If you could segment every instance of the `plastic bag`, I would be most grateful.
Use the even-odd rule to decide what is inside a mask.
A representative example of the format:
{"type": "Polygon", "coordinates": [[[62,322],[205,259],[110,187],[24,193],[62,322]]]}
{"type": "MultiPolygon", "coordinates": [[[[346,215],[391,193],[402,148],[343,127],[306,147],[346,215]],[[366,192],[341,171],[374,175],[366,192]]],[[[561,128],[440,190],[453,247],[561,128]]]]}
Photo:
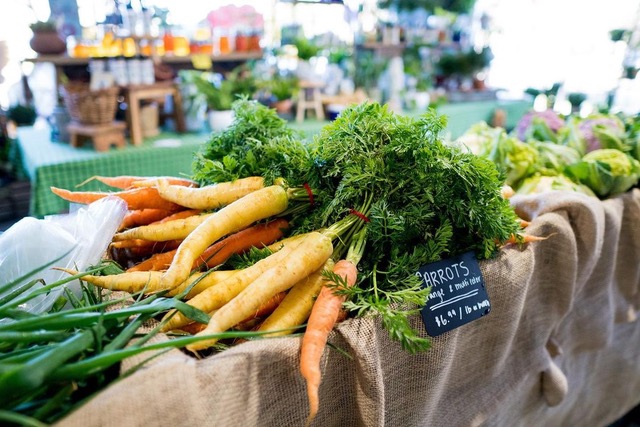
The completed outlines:
{"type": "MultiPolygon", "coordinates": [[[[48,217],[40,220],[30,217],[26,217],[16,223],[0,236],[0,285],[7,283],[33,271],[59,258],[52,266],[71,268],[81,271],[94,264],[98,263],[104,254],[127,210],[127,205],[121,198],[109,197],[79,208],[73,213],[48,217]]],[[[38,296],[21,305],[21,309],[35,314],[48,311],[64,290],[62,286],[38,296]]],[[[43,279],[47,285],[69,276],[68,274],[51,268],[47,268],[24,279],[17,286],[35,279],[43,279]]],[[[76,294],[80,294],[80,284],[77,280],[64,285],[76,294]]],[[[45,286],[39,283],[26,292],[32,292],[45,286]]],[[[7,290],[2,296],[12,290],[7,290]]]]}

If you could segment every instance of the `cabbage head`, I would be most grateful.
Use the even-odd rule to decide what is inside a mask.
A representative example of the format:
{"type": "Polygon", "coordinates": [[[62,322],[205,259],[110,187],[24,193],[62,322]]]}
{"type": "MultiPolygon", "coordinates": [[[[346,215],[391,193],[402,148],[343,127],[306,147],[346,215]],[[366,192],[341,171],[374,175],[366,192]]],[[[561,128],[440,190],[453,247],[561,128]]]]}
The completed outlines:
{"type": "Polygon", "coordinates": [[[535,148],[509,135],[501,128],[494,128],[482,122],[474,125],[458,139],[457,143],[466,146],[470,151],[479,156],[488,158],[494,162],[499,170],[505,174],[505,183],[515,188],[520,181],[536,171],[538,159],[538,153],[535,148]]]}
{"type": "Polygon", "coordinates": [[[625,192],[635,185],[640,177],[640,162],[621,151],[616,149],[597,149],[586,154],[580,162],[570,165],[565,168],[565,174],[573,180],[582,184],[586,185],[594,191],[598,196],[602,198],[625,192]]]}

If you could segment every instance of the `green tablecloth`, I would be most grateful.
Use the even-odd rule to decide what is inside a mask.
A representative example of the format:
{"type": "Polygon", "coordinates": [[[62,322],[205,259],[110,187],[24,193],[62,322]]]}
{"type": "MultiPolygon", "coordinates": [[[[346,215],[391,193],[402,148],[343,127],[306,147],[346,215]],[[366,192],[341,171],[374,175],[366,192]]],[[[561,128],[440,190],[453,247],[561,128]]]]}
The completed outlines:
{"type": "MultiPolygon", "coordinates": [[[[444,115],[448,117],[448,124],[446,130],[450,138],[454,139],[460,136],[472,125],[481,121],[490,123],[495,111],[499,109],[504,111],[506,115],[505,129],[509,130],[516,126],[521,117],[527,112],[532,109],[533,105],[531,101],[523,100],[487,100],[489,101],[465,102],[449,103],[441,105],[437,109],[438,114],[444,115]]],[[[412,114],[420,114],[416,112],[412,114]]]]}
{"type": "MultiPolygon", "coordinates": [[[[190,175],[194,153],[208,138],[208,134],[162,134],[157,137],[146,139],[143,146],[137,147],[128,146],[124,149],[113,149],[108,152],[97,152],[90,147],[72,148],[68,144],[51,142],[49,129],[45,127],[26,127],[18,129],[18,144],[23,167],[32,184],[30,214],[37,217],[66,211],[70,207],[68,203],[51,193],[50,186],[73,189],[80,183],[94,175],[114,176],[119,175],[138,175],[143,176],[166,175],[190,175]]],[[[527,101],[487,101],[452,103],[441,105],[437,113],[448,116],[447,137],[457,138],[473,124],[482,121],[490,121],[495,110],[499,108],[506,112],[506,129],[513,127],[524,113],[533,106],[527,101]]],[[[302,132],[306,138],[310,139],[317,134],[329,121],[307,120],[301,123],[290,122],[291,127],[302,132]]],[[[108,190],[109,188],[93,181],[83,186],[81,190],[108,190]]],[[[412,111],[404,113],[414,117],[420,116],[421,112],[412,111]]]]}
{"type": "MultiPolygon", "coordinates": [[[[97,152],[89,146],[78,148],[74,148],[65,143],[51,142],[48,127],[24,127],[17,130],[17,141],[23,168],[32,184],[30,207],[30,215],[38,217],[63,212],[69,209],[69,203],[50,192],[51,186],[74,190],[79,183],[95,175],[111,176],[122,175],[135,175],[144,176],[167,175],[177,176],[190,175],[194,153],[209,137],[205,134],[164,134],[145,140],[144,145],[137,147],[129,146],[123,149],[112,149],[107,152],[97,152]]],[[[111,189],[96,181],[92,181],[81,187],[82,190],[107,190],[111,189]]]]}

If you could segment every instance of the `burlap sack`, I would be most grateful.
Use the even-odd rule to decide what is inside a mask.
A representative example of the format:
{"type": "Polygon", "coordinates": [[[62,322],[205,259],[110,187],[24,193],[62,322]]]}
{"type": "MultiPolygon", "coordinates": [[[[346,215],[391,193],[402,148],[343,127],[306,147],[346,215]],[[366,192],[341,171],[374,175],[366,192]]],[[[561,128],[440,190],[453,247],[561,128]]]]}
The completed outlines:
{"type": "MultiPolygon", "coordinates": [[[[410,356],[389,338],[376,319],[345,320],[330,337],[330,342],[348,352],[350,358],[330,348],[323,357],[320,411],[314,426],[604,426],[620,417],[640,402],[640,323],[636,319],[640,278],[640,190],[603,202],[573,193],[554,193],[543,196],[515,197],[512,202],[522,217],[533,221],[527,233],[550,237],[546,240],[521,248],[508,246],[495,259],[480,263],[492,305],[491,314],[433,339],[430,352],[410,356]]],[[[188,425],[227,426],[303,426],[308,411],[304,383],[298,372],[299,337],[248,342],[204,360],[195,360],[176,349],[154,360],[139,371],[107,388],[77,411],[58,423],[62,426],[165,426],[188,425]]],[[[416,316],[412,323],[425,333],[420,317],[416,316]]],[[[137,362],[132,359],[123,365],[124,370],[137,362]]]]}

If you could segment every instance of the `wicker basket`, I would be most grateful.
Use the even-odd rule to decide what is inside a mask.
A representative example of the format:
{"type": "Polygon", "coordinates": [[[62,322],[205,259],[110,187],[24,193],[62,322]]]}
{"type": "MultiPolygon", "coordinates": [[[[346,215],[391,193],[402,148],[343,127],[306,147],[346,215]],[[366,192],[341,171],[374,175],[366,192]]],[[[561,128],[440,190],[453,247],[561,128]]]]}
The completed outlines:
{"type": "Polygon", "coordinates": [[[70,115],[73,120],[83,124],[97,125],[111,123],[115,117],[117,106],[117,99],[119,91],[119,87],[114,87],[93,91],[89,91],[89,84],[73,82],[64,85],[62,92],[70,115]]]}

